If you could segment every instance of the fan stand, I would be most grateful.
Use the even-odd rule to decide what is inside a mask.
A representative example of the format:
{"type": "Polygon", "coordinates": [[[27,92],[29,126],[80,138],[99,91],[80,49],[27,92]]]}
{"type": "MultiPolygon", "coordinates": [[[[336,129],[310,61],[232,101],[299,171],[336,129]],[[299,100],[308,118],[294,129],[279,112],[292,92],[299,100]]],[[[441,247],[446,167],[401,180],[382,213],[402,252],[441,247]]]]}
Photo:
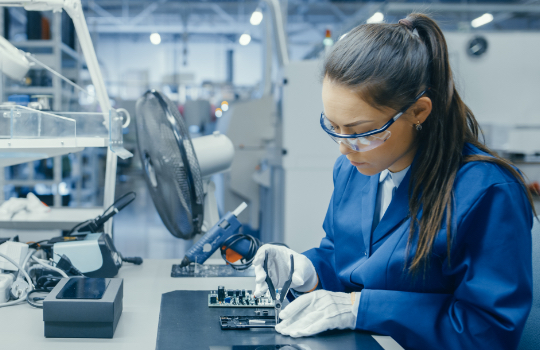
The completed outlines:
{"type": "Polygon", "coordinates": [[[202,179],[203,183],[204,197],[204,208],[203,223],[200,231],[204,234],[216,224],[220,219],[218,210],[217,201],[215,195],[216,186],[209,176],[202,179]]]}
{"type": "MultiPolygon", "coordinates": [[[[220,219],[215,192],[216,188],[215,183],[211,180],[211,176],[202,178],[204,195],[203,220],[200,234],[196,234],[192,239],[191,244],[195,244],[198,240],[202,238],[206,232],[212,228],[220,219]]],[[[180,265],[173,265],[172,277],[180,277],[182,274],[187,272],[178,267],[180,265]],[[178,271],[175,273],[175,269],[178,271]]],[[[221,258],[218,249],[211,258],[221,258]]],[[[183,277],[190,276],[195,277],[189,274],[183,277]]]]}

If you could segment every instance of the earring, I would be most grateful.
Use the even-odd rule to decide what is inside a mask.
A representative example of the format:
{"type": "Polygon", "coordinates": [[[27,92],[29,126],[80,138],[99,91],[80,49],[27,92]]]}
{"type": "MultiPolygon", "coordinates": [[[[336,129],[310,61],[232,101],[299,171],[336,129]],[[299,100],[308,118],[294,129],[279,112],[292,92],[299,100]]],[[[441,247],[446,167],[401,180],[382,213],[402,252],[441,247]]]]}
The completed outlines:
{"type": "Polygon", "coordinates": [[[422,126],[419,121],[418,121],[416,125],[416,127],[415,125],[417,131],[421,131],[422,130],[422,126]]]}

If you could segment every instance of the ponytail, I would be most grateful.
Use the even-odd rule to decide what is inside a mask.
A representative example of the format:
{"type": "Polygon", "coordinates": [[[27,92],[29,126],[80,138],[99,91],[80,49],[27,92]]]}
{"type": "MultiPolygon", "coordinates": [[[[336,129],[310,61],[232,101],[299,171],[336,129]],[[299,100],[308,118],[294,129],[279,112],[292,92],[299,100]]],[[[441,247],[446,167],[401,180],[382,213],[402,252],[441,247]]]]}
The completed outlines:
{"type": "Polygon", "coordinates": [[[429,90],[433,108],[430,117],[424,122],[426,131],[418,135],[420,155],[412,171],[409,202],[411,221],[407,251],[409,252],[416,230],[418,229],[417,249],[409,268],[412,272],[417,272],[421,266],[426,271],[433,243],[441,227],[444,217],[446,217],[448,265],[450,262],[450,252],[455,228],[452,224],[453,194],[453,187],[457,172],[464,163],[472,161],[484,161],[496,164],[509,171],[522,184],[534,212],[534,205],[531,194],[527,189],[524,178],[508,161],[500,157],[479,142],[480,127],[472,112],[462,100],[455,87],[453,76],[450,66],[446,41],[440,27],[430,18],[424,14],[413,13],[405,18],[426,46],[429,57],[429,90]],[[491,156],[474,155],[467,157],[462,156],[464,143],[470,143],[491,156]],[[422,215],[419,222],[417,216],[422,209],[422,215]]]}

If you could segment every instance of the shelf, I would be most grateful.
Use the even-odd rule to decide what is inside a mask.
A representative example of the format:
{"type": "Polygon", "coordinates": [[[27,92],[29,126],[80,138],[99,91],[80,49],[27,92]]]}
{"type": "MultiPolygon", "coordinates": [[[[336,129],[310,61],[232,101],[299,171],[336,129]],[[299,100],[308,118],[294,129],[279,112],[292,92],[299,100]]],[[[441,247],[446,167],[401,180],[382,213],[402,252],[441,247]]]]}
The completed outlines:
{"type": "Polygon", "coordinates": [[[79,137],[73,138],[69,137],[67,138],[51,138],[29,139],[0,139],[0,152],[8,152],[11,150],[25,150],[38,148],[51,149],[57,148],[61,149],[74,148],[99,147],[108,147],[108,139],[101,137],[79,137]]]}
{"type": "Polygon", "coordinates": [[[103,208],[99,207],[97,208],[51,208],[50,213],[37,214],[30,216],[23,216],[18,218],[17,214],[12,220],[0,218],[0,228],[7,229],[34,230],[68,230],[79,223],[94,218],[103,213],[103,208]]]}
{"type": "MultiPolygon", "coordinates": [[[[54,49],[55,43],[53,40],[27,40],[25,41],[12,42],[13,45],[20,49],[25,48],[47,48],[54,49]]],[[[82,57],[74,50],[62,42],[60,46],[61,51],[69,56],[75,60],[82,60],[82,57]]]]}
{"type": "MultiPolygon", "coordinates": [[[[5,88],[5,93],[8,95],[13,94],[36,95],[55,95],[54,87],[50,86],[45,87],[39,86],[26,86],[24,87],[11,87],[5,88]]],[[[62,88],[62,95],[66,98],[70,98],[79,94],[74,92],[70,88],[66,89],[67,88],[62,88]]]]}
{"type": "Polygon", "coordinates": [[[39,179],[36,179],[32,180],[6,180],[4,181],[4,185],[8,185],[24,187],[32,187],[36,185],[36,183],[37,183],[50,186],[58,183],[53,180],[39,179]]]}
{"type": "Polygon", "coordinates": [[[108,147],[108,139],[101,137],[69,137],[67,138],[52,138],[48,139],[44,138],[36,139],[0,139],[0,167],[2,167],[29,162],[31,161],[53,157],[82,151],[86,147],[108,147]]]}
{"type": "Polygon", "coordinates": [[[27,86],[25,87],[6,87],[5,89],[5,93],[8,94],[18,94],[39,95],[51,95],[55,92],[53,87],[33,86],[27,86]]]}
{"type": "Polygon", "coordinates": [[[87,147],[107,147],[109,143],[109,133],[104,124],[104,113],[57,113],[34,110],[26,107],[19,106],[1,105],[0,110],[0,166],[8,166],[27,162],[81,151],[87,147]]]}
{"type": "Polygon", "coordinates": [[[22,41],[12,41],[11,43],[18,48],[24,48],[22,47],[31,48],[53,48],[55,44],[53,40],[26,40],[22,41]]]}

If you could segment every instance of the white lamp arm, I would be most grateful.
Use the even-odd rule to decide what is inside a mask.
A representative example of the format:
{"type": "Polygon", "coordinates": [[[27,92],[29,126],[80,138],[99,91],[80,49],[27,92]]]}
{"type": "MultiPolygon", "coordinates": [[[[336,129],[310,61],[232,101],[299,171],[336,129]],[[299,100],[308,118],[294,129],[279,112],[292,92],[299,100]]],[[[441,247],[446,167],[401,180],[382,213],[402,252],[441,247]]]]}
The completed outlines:
{"type": "Polygon", "coordinates": [[[64,0],[64,9],[72,19],[87,66],[93,83],[98,101],[105,118],[107,127],[108,125],[109,110],[111,106],[109,98],[94,49],[84,15],[82,10],[82,6],[80,0],[64,0]]]}

